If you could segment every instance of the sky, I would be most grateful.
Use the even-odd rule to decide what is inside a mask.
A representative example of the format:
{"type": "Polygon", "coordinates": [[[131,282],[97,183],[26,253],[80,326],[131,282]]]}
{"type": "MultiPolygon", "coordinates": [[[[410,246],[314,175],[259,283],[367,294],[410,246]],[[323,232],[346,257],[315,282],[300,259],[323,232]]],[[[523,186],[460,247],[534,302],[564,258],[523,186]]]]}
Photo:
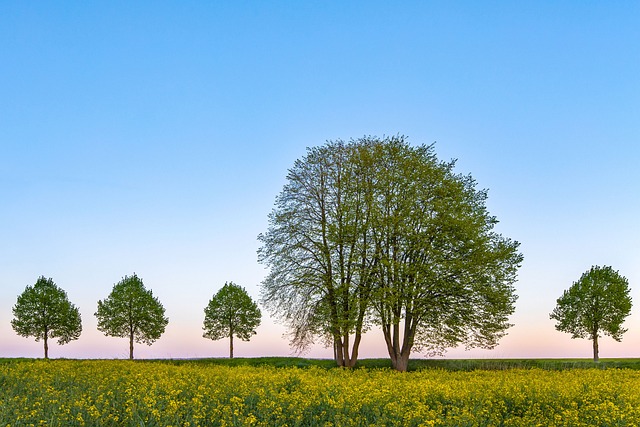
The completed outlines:
{"type": "MultiPolygon", "coordinates": [[[[105,336],[95,328],[97,301],[106,298],[116,282],[135,272],[165,307],[170,322],[161,338],[151,346],[136,344],[138,358],[227,357],[228,342],[202,338],[203,307],[228,280],[243,286],[256,301],[267,270],[257,262],[258,234],[267,230],[267,217],[286,180],[287,170],[310,148],[331,140],[404,134],[412,144],[433,144],[440,160],[458,159],[456,172],[473,175],[480,188],[489,188],[488,209],[500,221],[495,231],[520,242],[524,260],[515,286],[518,299],[507,336],[492,350],[453,348],[446,358],[504,358],[591,357],[591,342],[556,331],[549,316],[559,295],[593,265],[610,265],[629,280],[634,307],[625,324],[628,329],[621,342],[601,339],[600,357],[639,357],[640,353],[640,19],[639,2],[525,1],[519,2],[372,1],[100,2],[0,2],[0,357],[43,357],[42,342],[16,335],[10,324],[16,297],[41,276],[51,277],[80,310],[84,328],[80,339],[63,346],[50,344],[51,358],[128,358],[128,340],[105,336]]],[[[292,356],[284,330],[263,308],[263,322],[250,342],[235,341],[235,357],[292,356]]],[[[364,358],[388,356],[381,332],[373,328],[364,338],[359,355],[364,358]]],[[[303,356],[328,359],[333,352],[317,344],[303,356]]]]}

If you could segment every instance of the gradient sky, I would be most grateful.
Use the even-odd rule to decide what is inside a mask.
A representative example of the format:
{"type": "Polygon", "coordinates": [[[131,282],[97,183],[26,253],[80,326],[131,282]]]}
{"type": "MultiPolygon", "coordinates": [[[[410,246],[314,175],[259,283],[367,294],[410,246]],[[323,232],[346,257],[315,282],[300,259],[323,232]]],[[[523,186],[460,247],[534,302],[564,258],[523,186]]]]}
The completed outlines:
{"type": "MultiPolygon", "coordinates": [[[[240,283],[257,300],[265,269],[257,263],[257,235],[267,229],[267,216],[285,181],[287,170],[307,149],[329,140],[403,134],[414,144],[434,143],[440,159],[458,158],[457,172],[473,174],[480,188],[489,188],[488,210],[500,220],[497,231],[520,242],[524,260],[516,287],[519,298],[509,334],[494,351],[452,349],[447,357],[591,357],[591,343],[556,331],[548,316],[560,294],[593,265],[611,265],[629,280],[635,305],[622,343],[602,339],[600,357],[640,357],[640,3],[631,1],[415,2],[359,1],[291,2],[1,2],[0,12],[0,357],[42,357],[42,344],[16,335],[9,324],[17,296],[42,275],[52,278],[81,310],[84,330],[80,339],[63,346],[51,344],[51,357],[128,357],[127,339],[106,337],[96,330],[95,306],[123,276],[135,272],[163,303],[170,322],[164,335],[153,346],[136,345],[137,358],[227,356],[229,344],[202,338],[203,308],[225,281],[240,283]]],[[[291,355],[283,329],[264,313],[263,324],[250,343],[236,343],[235,356],[291,355]]],[[[382,334],[374,329],[364,337],[361,357],[387,357],[382,334]]],[[[331,352],[317,345],[306,354],[310,357],[331,357],[331,352]]]]}

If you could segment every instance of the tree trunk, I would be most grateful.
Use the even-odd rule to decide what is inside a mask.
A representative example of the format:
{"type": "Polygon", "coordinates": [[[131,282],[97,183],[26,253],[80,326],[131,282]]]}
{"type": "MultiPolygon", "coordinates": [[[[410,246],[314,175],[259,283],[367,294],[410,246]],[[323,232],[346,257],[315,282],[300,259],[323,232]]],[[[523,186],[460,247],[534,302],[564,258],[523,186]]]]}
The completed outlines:
{"type": "Polygon", "coordinates": [[[348,334],[341,337],[334,338],[334,359],[338,367],[343,367],[350,368],[354,367],[357,362],[359,345],[361,341],[362,333],[358,332],[354,335],[354,341],[351,347],[351,355],[349,347],[350,338],[348,334]]]}
{"type": "Polygon", "coordinates": [[[408,368],[408,364],[413,343],[415,329],[412,325],[408,327],[405,324],[404,333],[402,339],[402,347],[400,344],[400,328],[398,324],[391,325],[389,324],[383,324],[382,329],[393,368],[402,372],[406,372],[408,368]]]}
{"type": "Polygon", "coordinates": [[[233,359],[233,333],[230,333],[229,339],[229,352],[230,350],[229,357],[231,359],[233,359]]]}
{"type": "Polygon", "coordinates": [[[337,364],[337,366],[342,367],[345,365],[344,353],[344,349],[341,337],[338,335],[339,336],[334,336],[335,354],[336,356],[335,360],[337,364]]]}
{"type": "Polygon", "coordinates": [[[345,332],[343,340],[343,366],[345,367],[349,367],[350,356],[349,353],[349,334],[345,332]]]}
{"type": "Polygon", "coordinates": [[[593,358],[594,362],[599,362],[599,354],[598,341],[598,337],[596,333],[593,337],[593,358]]]}
{"type": "Polygon", "coordinates": [[[393,345],[391,334],[391,328],[389,324],[383,324],[382,328],[383,334],[387,347],[388,352],[390,357],[393,369],[396,369],[398,356],[395,349],[393,345]]]}
{"type": "Polygon", "coordinates": [[[134,356],[134,336],[133,331],[131,331],[130,336],[129,351],[129,359],[132,360],[133,360],[134,356]]]}
{"type": "Polygon", "coordinates": [[[44,338],[44,358],[47,359],[48,359],[48,338],[47,333],[45,333],[44,338]]]}
{"type": "Polygon", "coordinates": [[[356,365],[358,357],[358,352],[359,346],[361,339],[361,333],[356,333],[354,338],[354,342],[353,344],[351,357],[349,361],[348,362],[348,367],[352,368],[356,365]]]}
{"type": "Polygon", "coordinates": [[[405,353],[400,355],[400,356],[397,360],[395,368],[398,371],[402,372],[406,372],[408,368],[409,355],[409,351],[405,353]]]}

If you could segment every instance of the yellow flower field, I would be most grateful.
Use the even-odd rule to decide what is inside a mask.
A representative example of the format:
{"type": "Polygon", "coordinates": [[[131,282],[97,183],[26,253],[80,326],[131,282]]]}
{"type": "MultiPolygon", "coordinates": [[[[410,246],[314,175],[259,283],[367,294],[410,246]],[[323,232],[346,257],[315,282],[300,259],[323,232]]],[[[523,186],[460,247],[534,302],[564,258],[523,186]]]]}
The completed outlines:
{"type": "Polygon", "coordinates": [[[329,370],[318,368],[232,367],[198,364],[176,364],[156,362],[54,360],[50,361],[19,361],[0,364],[0,427],[35,426],[395,426],[640,426],[640,371],[620,369],[580,369],[559,371],[517,369],[500,371],[451,372],[442,370],[426,370],[404,373],[383,369],[329,370]]]}

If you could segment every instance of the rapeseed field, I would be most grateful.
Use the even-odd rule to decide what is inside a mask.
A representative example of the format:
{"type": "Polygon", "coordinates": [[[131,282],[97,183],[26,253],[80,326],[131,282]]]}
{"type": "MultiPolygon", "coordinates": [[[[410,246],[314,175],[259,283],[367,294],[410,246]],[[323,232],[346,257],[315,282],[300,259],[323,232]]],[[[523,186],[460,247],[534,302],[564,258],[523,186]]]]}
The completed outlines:
{"type": "Polygon", "coordinates": [[[432,369],[401,373],[385,369],[358,369],[286,368],[239,366],[235,367],[189,363],[175,364],[161,362],[42,360],[38,361],[18,361],[0,364],[0,427],[35,426],[159,426],[167,427],[226,426],[493,426],[640,426],[640,372],[626,369],[580,369],[556,371],[536,369],[458,372],[432,369]]]}

